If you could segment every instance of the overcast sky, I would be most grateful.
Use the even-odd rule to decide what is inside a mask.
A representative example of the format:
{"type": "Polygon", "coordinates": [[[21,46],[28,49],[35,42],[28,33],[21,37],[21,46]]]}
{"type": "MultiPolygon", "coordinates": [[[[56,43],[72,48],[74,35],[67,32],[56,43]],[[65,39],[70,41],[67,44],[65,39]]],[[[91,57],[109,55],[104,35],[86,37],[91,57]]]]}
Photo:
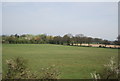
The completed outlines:
{"type": "Polygon", "coordinates": [[[97,37],[110,40],[115,40],[118,34],[118,3],[112,2],[88,2],[83,3],[83,2],[76,3],[70,2],[65,3],[64,1],[63,3],[57,2],[53,3],[53,2],[48,3],[38,2],[39,3],[31,2],[22,2],[24,3],[16,2],[9,2],[7,3],[2,3],[2,34],[8,35],[13,34],[38,34],[45,33],[49,35],[61,35],[61,36],[65,34],[70,33],[74,35],[77,34],[83,34],[87,36],[96,37],[97,37]]]}

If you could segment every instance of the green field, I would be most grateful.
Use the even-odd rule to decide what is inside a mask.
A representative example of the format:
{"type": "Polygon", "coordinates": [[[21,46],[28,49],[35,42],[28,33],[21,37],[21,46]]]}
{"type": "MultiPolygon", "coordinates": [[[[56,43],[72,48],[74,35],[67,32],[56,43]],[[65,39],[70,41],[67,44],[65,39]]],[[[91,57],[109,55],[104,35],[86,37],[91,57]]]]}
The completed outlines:
{"type": "Polygon", "coordinates": [[[19,57],[17,56],[23,57],[23,58],[28,60],[28,64],[29,68],[33,71],[35,71],[39,72],[41,68],[43,68],[48,67],[52,65],[56,65],[61,73],[60,78],[69,79],[80,79],[87,78],[85,79],[91,78],[91,77],[90,73],[94,71],[98,71],[98,72],[102,70],[103,68],[103,64],[106,64],[110,58],[110,57],[114,56],[117,57],[118,55],[118,51],[117,49],[103,48],[84,47],[68,46],[56,45],[48,44],[3,44],[3,49],[2,47],[3,56],[2,54],[3,60],[3,72],[5,72],[6,68],[5,60],[8,59],[15,57],[19,57]]]}

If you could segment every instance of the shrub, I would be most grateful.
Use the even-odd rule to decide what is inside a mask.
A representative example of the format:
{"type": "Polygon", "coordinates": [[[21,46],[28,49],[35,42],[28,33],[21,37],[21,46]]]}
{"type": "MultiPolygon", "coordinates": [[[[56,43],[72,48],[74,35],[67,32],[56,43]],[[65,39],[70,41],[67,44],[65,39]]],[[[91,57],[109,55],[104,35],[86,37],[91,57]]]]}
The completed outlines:
{"type": "Polygon", "coordinates": [[[16,57],[18,58],[7,60],[6,59],[7,66],[8,66],[6,75],[4,75],[6,76],[2,78],[9,79],[30,79],[33,78],[31,79],[36,78],[38,77],[33,73],[32,74],[26,66],[26,62],[23,58],[19,57],[16,57]]]}
{"type": "Polygon", "coordinates": [[[104,68],[102,72],[98,73],[94,72],[95,73],[91,73],[91,75],[94,80],[101,79],[118,79],[118,78],[120,74],[120,64],[117,62],[116,62],[114,57],[112,57],[109,62],[109,63],[104,65],[104,68]]]}
{"type": "Polygon", "coordinates": [[[9,59],[11,60],[6,60],[7,65],[8,67],[7,68],[7,72],[3,78],[4,80],[9,79],[18,79],[16,80],[20,79],[18,80],[23,79],[41,79],[43,81],[54,81],[52,80],[57,81],[55,80],[59,79],[59,74],[60,74],[55,65],[51,66],[48,68],[42,68],[41,73],[40,74],[36,73],[32,73],[27,67],[27,61],[20,57],[16,57],[18,58],[9,59]]]}
{"type": "Polygon", "coordinates": [[[55,80],[59,79],[60,72],[58,71],[55,65],[53,65],[48,68],[42,68],[42,71],[41,74],[42,72],[41,79],[46,80],[54,79],[55,80]]]}

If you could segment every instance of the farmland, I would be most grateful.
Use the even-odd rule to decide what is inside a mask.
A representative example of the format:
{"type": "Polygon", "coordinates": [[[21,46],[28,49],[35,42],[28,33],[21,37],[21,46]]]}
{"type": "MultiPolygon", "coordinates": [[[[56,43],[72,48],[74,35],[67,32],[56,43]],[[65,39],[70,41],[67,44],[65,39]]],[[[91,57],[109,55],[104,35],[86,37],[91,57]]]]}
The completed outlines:
{"type": "Polygon", "coordinates": [[[56,65],[56,66],[61,73],[60,78],[65,79],[81,79],[85,78],[86,79],[91,78],[90,73],[96,71],[100,72],[103,68],[103,64],[106,64],[110,58],[110,57],[114,57],[113,56],[117,58],[118,54],[118,50],[117,49],[105,48],[87,47],[68,46],[61,45],[49,44],[48,44],[3,44],[2,52],[3,64],[3,73],[7,72],[6,71],[6,63],[5,65],[6,59],[8,59],[16,57],[22,57],[27,60],[28,60],[28,65],[31,70],[31,71],[35,72],[34,71],[40,72],[40,69],[48,67],[52,65],[56,65]]]}

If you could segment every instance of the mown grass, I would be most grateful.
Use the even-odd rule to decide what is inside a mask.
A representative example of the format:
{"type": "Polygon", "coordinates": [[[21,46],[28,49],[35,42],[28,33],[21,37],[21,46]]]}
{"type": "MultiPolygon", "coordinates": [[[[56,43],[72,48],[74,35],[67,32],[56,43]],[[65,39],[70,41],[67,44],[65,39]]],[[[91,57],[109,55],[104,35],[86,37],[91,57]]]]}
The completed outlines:
{"type": "Polygon", "coordinates": [[[83,79],[83,78],[87,79],[91,78],[90,73],[94,71],[98,71],[98,72],[102,70],[103,68],[103,64],[106,64],[110,58],[110,57],[114,57],[113,56],[117,58],[118,54],[118,50],[117,49],[103,48],[84,47],[66,46],[59,45],[45,44],[3,44],[2,52],[3,54],[3,73],[5,73],[6,69],[6,67],[5,60],[8,59],[15,57],[23,57],[23,58],[28,60],[28,65],[33,72],[35,71],[39,73],[41,68],[48,67],[52,65],[56,65],[61,73],[61,77],[59,78],[66,79],[83,79]]]}

